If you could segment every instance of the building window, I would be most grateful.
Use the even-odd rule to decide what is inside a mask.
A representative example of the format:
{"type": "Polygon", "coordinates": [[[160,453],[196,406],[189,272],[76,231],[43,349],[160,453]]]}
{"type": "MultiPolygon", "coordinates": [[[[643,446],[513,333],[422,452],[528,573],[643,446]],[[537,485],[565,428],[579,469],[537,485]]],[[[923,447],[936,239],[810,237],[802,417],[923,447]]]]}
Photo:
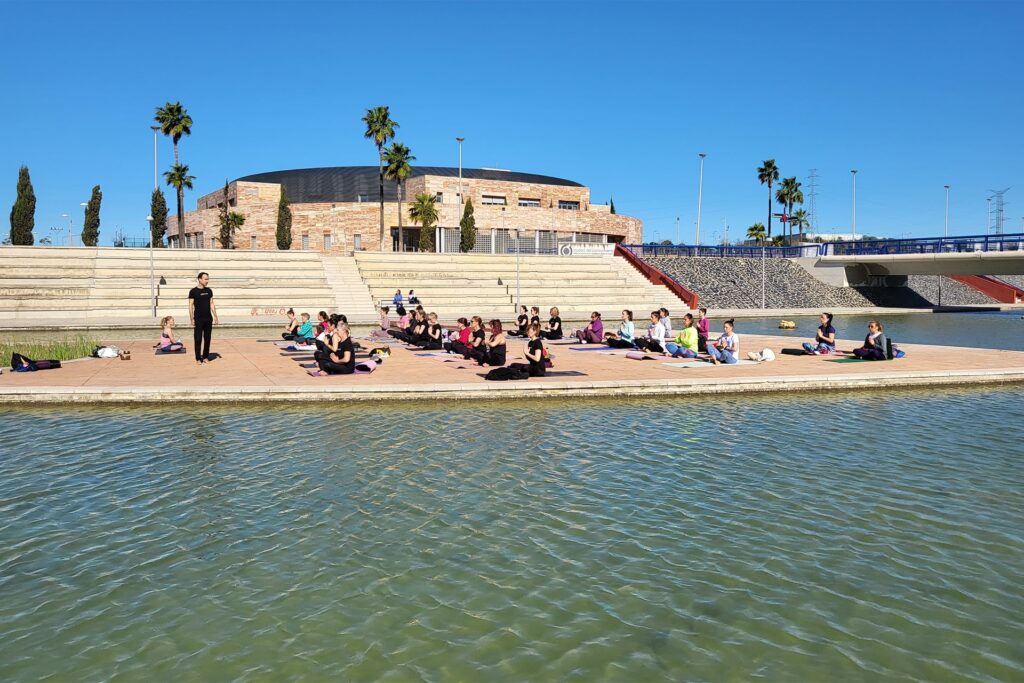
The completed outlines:
{"type": "Polygon", "coordinates": [[[186,234],[185,238],[186,244],[186,248],[192,248],[192,236],[188,234],[186,234]]]}
{"type": "Polygon", "coordinates": [[[303,234],[301,242],[302,246],[302,250],[309,250],[310,246],[310,239],[308,234],[303,234]]]}
{"type": "Polygon", "coordinates": [[[369,195],[367,194],[361,194],[357,195],[357,202],[362,203],[370,202],[369,201],[369,195]]]}
{"type": "Polygon", "coordinates": [[[490,195],[482,195],[482,205],[495,205],[506,206],[506,199],[504,196],[490,195]]]}
{"type": "Polygon", "coordinates": [[[559,200],[558,205],[558,209],[575,210],[580,210],[580,201],[559,200]]]}
{"type": "Polygon", "coordinates": [[[362,238],[361,234],[353,234],[353,247],[354,251],[362,251],[362,238]]]}
{"type": "Polygon", "coordinates": [[[324,251],[330,251],[332,247],[332,235],[328,233],[323,234],[323,243],[324,251]]]}
{"type": "Polygon", "coordinates": [[[257,246],[257,239],[256,235],[251,235],[250,238],[250,249],[255,251],[258,247],[257,246]]]}
{"type": "Polygon", "coordinates": [[[540,199],[524,198],[518,198],[518,207],[534,207],[538,208],[541,206],[540,199]]]}
{"type": "Polygon", "coordinates": [[[443,192],[437,192],[435,195],[435,201],[438,205],[443,203],[443,192]]]}

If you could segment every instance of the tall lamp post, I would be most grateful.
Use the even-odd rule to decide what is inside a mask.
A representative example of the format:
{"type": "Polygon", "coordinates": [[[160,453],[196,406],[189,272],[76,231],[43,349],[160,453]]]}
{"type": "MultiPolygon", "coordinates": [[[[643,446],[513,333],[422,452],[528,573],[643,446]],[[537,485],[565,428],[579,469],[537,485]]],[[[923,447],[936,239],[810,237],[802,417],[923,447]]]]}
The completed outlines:
{"type": "Polygon", "coordinates": [[[465,138],[463,137],[456,137],[456,141],[458,142],[459,150],[459,168],[458,201],[458,209],[459,213],[458,220],[461,220],[461,216],[463,200],[462,165],[462,144],[465,138]]]}
{"type": "Polygon", "coordinates": [[[944,226],[944,238],[948,238],[948,226],[949,204],[949,194],[951,185],[944,185],[945,193],[945,203],[944,226]]]}
{"type": "Polygon", "coordinates": [[[148,214],[147,219],[150,231],[149,257],[150,263],[150,280],[151,300],[152,314],[155,319],[157,315],[155,289],[154,262],[153,228],[154,217],[148,214]]]}
{"type": "Polygon", "coordinates": [[[61,216],[68,219],[67,236],[66,246],[72,246],[71,237],[73,226],[73,218],[67,213],[62,213],[61,216]]]}
{"type": "Polygon", "coordinates": [[[705,153],[699,153],[700,164],[698,198],[698,206],[696,228],[696,245],[700,247],[700,232],[701,214],[702,192],[703,166],[706,155],[705,153]]]}
{"type": "Polygon", "coordinates": [[[853,189],[852,194],[852,240],[856,241],[857,230],[856,223],[856,176],[857,172],[856,168],[851,170],[852,178],[852,185],[853,189]]]}
{"type": "Polygon", "coordinates": [[[511,232],[514,236],[516,247],[516,313],[518,314],[521,305],[520,274],[520,237],[522,232],[522,228],[516,228],[511,232]]]}

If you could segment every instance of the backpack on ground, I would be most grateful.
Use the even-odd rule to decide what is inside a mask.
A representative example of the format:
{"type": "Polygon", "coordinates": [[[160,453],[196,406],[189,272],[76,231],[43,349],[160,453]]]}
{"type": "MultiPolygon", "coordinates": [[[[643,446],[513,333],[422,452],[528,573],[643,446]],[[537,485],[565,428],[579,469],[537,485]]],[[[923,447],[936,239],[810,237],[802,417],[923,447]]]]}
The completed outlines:
{"type": "Polygon", "coordinates": [[[496,381],[521,380],[529,379],[529,372],[516,367],[509,366],[507,367],[496,367],[490,370],[485,376],[485,380],[496,381]]]}

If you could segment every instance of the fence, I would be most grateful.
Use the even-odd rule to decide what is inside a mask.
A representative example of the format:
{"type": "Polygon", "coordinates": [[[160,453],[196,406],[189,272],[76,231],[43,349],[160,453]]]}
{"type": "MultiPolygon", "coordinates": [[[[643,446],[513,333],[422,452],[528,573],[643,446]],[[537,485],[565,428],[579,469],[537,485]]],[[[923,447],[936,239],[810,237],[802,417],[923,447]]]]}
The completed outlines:
{"type": "Polygon", "coordinates": [[[643,258],[662,256],[701,257],[757,258],[795,258],[803,256],[816,256],[819,252],[819,245],[803,246],[703,246],[681,245],[621,245],[637,256],[643,258]]]}
{"type": "Polygon", "coordinates": [[[820,256],[923,254],[1024,251],[1024,234],[1012,234],[964,236],[936,238],[916,238],[825,243],[820,245],[820,256]]]}

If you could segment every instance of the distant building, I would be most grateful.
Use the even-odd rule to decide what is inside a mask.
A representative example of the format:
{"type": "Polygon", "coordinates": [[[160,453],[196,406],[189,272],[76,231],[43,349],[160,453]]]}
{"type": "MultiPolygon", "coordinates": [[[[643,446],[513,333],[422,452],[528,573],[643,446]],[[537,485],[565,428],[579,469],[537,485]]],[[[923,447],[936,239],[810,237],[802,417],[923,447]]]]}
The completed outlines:
{"type": "MultiPolygon", "coordinates": [[[[400,242],[396,183],[384,181],[385,250],[415,250],[419,241],[419,227],[410,222],[408,209],[415,194],[428,193],[436,198],[439,220],[435,241],[439,251],[458,252],[458,230],[464,204],[458,199],[462,193],[473,202],[477,233],[475,252],[508,252],[515,230],[519,230],[523,251],[553,251],[563,242],[607,243],[641,243],[643,223],[637,218],[611,213],[608,205],[591,203],[589,189],[576,182],[547,176],[492,169],[463,169],[460,189],[458,168],[415,166],[403,189],[402,237],[400,242]]],[[[235,236],[236,248],[276,250],[276,226],[281,189],[285,189],[293,216],[291,248],[336,253],[380,249],[378,167],[364,166],[273,171],[239,178],[228,185],[226,200],[230,209],[245,216],[245,223],[235,236]]],[[[176,217],[168,218],[168,240],[172,247],[214,247],[219,233],[219,212],[226,198],[223,188],[198,198],[196,211],[186,212],[184,234],[178,234],[176,217]]]]}

